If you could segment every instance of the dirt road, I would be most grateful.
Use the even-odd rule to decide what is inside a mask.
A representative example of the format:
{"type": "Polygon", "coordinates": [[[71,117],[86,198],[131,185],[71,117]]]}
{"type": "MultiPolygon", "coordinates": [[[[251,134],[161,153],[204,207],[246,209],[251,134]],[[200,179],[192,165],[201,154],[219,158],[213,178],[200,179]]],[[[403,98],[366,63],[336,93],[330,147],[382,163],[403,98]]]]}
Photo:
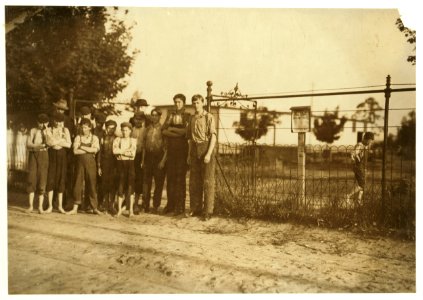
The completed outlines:
{"type": "Polygon", "coordinates": [[[415,242],[382,238],[364,238],[350,232],[286,224],[277,224],[254,220],[237,220],[215,217],[205,223],[196,218],[181,218],[149,214],[143,214],[130,218],[123,216],[119,218],[82,214],[67,216],[56,213],[45,215],[25,213],[23,203],[9,202],[8,213],[9,286],[9,294],[139,293],[268,293],[363,292],[415,292],[415,242]]]}

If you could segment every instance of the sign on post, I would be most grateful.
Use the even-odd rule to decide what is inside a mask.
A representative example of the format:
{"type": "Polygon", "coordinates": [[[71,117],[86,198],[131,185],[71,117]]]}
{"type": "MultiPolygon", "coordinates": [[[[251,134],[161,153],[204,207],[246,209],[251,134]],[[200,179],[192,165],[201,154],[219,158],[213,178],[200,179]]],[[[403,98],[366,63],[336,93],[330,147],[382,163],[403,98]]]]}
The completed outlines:
{"type": "Polygon", "coordinates": [[[300,106],[298,107],[291,107],[291,132],[298,133],[298,165],[297,172],[298,170],[299,190],[300,190],[299,195],[298,204],[300,205],[305,204],[305,149],[306,133],[311,131],[311,106],[300,106]]]}
{"type": "Polygon", "coordinates": [[[310,132],[311,128],[311,107],[309,106],[301,106],[297,107],[291,107],[291,132],[295,133],[310,132]]]}

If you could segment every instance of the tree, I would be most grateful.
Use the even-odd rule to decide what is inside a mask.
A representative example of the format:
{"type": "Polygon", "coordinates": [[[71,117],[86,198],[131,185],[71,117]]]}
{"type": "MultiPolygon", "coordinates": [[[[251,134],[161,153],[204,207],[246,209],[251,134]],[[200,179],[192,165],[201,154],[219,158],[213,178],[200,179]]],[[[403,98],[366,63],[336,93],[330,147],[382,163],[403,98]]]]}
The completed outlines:
{"type": "Polygon", "coordinates": [[[401,123],[401,127],[398,129],[396,142],[400,147],[402,154],[405,154],[405,156],[411,158],[415,158],[416,140],[416,114],[414,110],[408,114],[408,117],[404,117],[401,123]]]}
{"type": "Polygon", "coordinates": [[[315,134],[317,140],[330,144],[339,139],[340,135],[339,134],[343,128],[347,120],[347,118],[343,116],[342,118],[338,118],[339,111],[339,107],[337,107],[334,113],[325,111],[323,116],[315,118],[314,123],[313,133],[315,134]]]}
{"type": "Polygon", "coordinates": [[[381,118],[379,114],[378,113],[382,108],[378,103],[373,97],[369,97],[363,102],[357,105],[357,110],[355,114],[356,119],[370,123],[374,123],[377,121],[381,118]]]}
{"type": "MultiPolygon", "coordinates": [[[[8,111],[36,110],[40,107],[47,107],[53,102],[61,98],[90,100],[94,103],[104,100],[114,98],[128,83],[123,79],[130,74],[130,68],[137,50],[129,54],[128,47],[131,37],[131,27],[127,27],[123,22],[118,20],[104,7],[43,7],[34,12],[34,10],[20,23],[13,28],[6,36],[6,73],[7,101],[8,111]]],[[[16,16],[23,13],[21,7],[7,6],[5,15],[12,19],[16,16]]]]}
{"type": "MultiPolygon", "coordinates": [[[[413,45],[416,44],[416,31],[414,30],[412,30],[407,27],[405,27],[401,19],[402,18],[398,18],[396,22],[397,28],[404,34],[407,39],[407,42],[413,45]]],[[[408,56],[407,61],[414,65],[416,64],[416,56],[415,54],[413,55],[408,56]]],[[[414,47],[413,52],[417,51],[416,50],[416,47],[414,47]]]]}
{"type": "Polygon", "coordinates": [[[235,132],[241,136],[244,140],[248,142],[252,142],[267,134],[269,126],[273,126],[279,123],[278,119],[280,114],[275,111],[270,111],[265,107],[259,107],[256,112],[253,110],[249,110],[241,112],[240,118],[240,122],[234,122],[233,126],[237,127],[235,132]],[[254,116],[256,113],[256,119],[254,116]]]}

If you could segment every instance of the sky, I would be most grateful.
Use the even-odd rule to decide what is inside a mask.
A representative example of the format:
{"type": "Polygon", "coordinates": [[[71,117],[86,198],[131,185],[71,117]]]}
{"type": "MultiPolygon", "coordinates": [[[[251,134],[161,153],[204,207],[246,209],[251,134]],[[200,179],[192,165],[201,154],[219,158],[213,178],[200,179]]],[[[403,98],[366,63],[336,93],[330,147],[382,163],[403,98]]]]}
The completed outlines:
{"type": "MultiPolygon", "coordinates": [[[[398,9],[313,9],[261,8],[164,8],[128,7],[129,13],[123,18],[128,25],[133,25],[131,49],[137,49],[141,52],[136,56],[127,88],[117,96],[117,101],[128,101],[137,90],[151,105],[171,104],[173,95],[183,92],[189,100],[194,93],[206,94],[206,81],[211,80],[213,84],[213,94],[230,91],[238,82],[241,93],[249,95],[268,95],[289,92],[385,85],[386,75],[390,74],[392,84],[416,83],[416,67],[405,60],[413,52],[413,46],[407,43],[404,35],[397,29],[395,22],[399,15],[398,9]]],[[[342,114],[349,116],[353,113],[341,111],[355,109],[356,105],[372,95],[384,107],[384,94],[340,96],[270,100],[259,101],[259,105],[285,112],[292,106],[311,105],[315,111],[332,110],[339,106],[342,114]]],[[[389,107],[408,109],[391,112],[389,125],[399,125],[401,120],[416,104],[415,92],[393,94],[389,107]]]]}

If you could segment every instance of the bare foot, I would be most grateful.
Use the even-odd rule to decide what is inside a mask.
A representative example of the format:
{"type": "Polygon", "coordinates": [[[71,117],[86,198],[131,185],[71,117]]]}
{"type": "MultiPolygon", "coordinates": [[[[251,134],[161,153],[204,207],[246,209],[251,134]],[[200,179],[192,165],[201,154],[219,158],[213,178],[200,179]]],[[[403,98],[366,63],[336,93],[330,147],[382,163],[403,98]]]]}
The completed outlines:
{"type": "Polygon", "coordinates": [[[41,214],[45,214],[45,211],[40,207],[39,209],[38,207],[38,212],[41,214]]]}
{"type": "Polygon", "coordinates": [[[117,215],[116,213],[116,217],[118,217],[122,214],[122,210],[118,210],[117,215]]]}
{"type": "Polygon", "coordinates": [[[58,209],[60,213],[65,214],[66,214],[66,211],[61,207],[58,208],[58,209]]]}
{"type": "Polygon", "coordinates": [[[33,211],[33,207],[30,207],[24,211],[27,213],[32,213],[33,211]]]}
{"type": "Polygon", "coordinates": [[[133,211],[129,211],[129,217],[130,217],[134,216],[134,212],[133,211]]]}
{"type": "Polygon", "coordinates": [[[52,212],[52,207],[48,207],[48,209],[43,212],[47,214],[48,214],[52,212]]]}
{"type": "Polygon", "coordinates": [[[97,209],[94,209],[93,212],[93,214],[99,215],[103,215],[103,213],[97,209]]]}
{"type": "Polygon", "coordinates": [[[68,215],[76,215],[77,214],[77,210],[73,209],[72,210],[65,213],[68,215]]]}

